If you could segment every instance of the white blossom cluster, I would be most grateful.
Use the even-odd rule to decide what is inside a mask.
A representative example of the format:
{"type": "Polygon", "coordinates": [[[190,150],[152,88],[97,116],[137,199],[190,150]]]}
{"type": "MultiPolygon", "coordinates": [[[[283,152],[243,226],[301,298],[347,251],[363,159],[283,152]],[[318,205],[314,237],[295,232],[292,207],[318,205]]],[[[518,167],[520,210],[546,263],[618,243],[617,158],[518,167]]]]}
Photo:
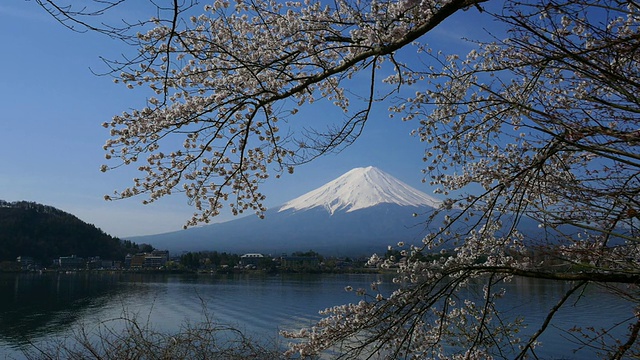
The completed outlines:
{"type": "MultiPolygon", "coordinates": [[[[333,348],[341,357],[471,359],[536,357],[538,338],[553,319],[555,310],[551,309],[544,325],[527,338],[520,338],[523,319],[506,319],[495,306],[507,294],[499,284],[516,276],[572,280],[576,283],[557,303],[560,308],[574,292],[595,283],[639,305],[640,257],[638,236],[640,221],[640,9],[636,2],[581,0],[505,1],[497,12],[487,14],[510,30],[504,38],[496,36],[493,43],[480,42],[466,57],[433,52],[419,38],[457,11],[477,7],[484,1],[462,0],[334,1],[216,0],[203,13],[185,19],[177,7],[169,18],[155,20],[155,27],[137,36],[139,56],[122,65],[117,81],[130,88],[146,87],[154,93],[144,108],[125,112],[103,125],[112,132],[105,146],[106,156],[120,162],[116,166],[136,163],[143,175],[130,187],[114,194],[114,199],[144,194],[149,202],[179,191],[185,194],[197,209],[188,226],[207,221],[227,204],[234,214],[265,211],[259,185],[271,173],[293,172],[293,166],[354,141],[369,116],[374,101],[389,98],[390,92],[378,95],[378,74],[384,72],[383,87],[402,96],[391,106],[389,115],[416,122],[415,135],[426,143],[424,180],[447,198],[431,220],[429,233],[420,245],[398,244],[401,258],[372,256],[370,263],[384,270],[397,268],[395,293],[383,294],[375,283],[370,290],[356,289],[360,302],[326,309],[322,320],[309,329],[283,334],[293,340],[288,355],[307,358],[333,348]],[[312,128],[304,141],[288,127],[302,107],[321,102],[334,104],[346,117],[327,133],[312,128]],[[546,235],[538,238],[517,229],[524,218],[536,219],[546,235]],[[348,86],[356,75],[367,75],[369,92],[353,96],[348,86]],[[416,63],[403,63],[401,50],[414,44],[421,59],[416,63]],[[481,189],[479,193],[452,196],[474,186],[481,189]],[[562,265],[563,272],[547,266],[550,261],[562,265]],[[611,283],[628,283],[624,289],[611,283]]],[[[628,334],[598,346],[612,357],[639,356],[640,318],[636,309],[628,334]]]]}
{"type": "MultiPolygon", "coordinates": [[[[328,134],[328,138],[316,139],[317,145],[308,145],[281,131],[280,124],[298,112],[299,108],[321,99],[330,101],[347,115],[350,111],[350,100],[341,84],[366,67],[375,72],[383,58],[392,56],[393,51],[426,32],[456,10],[476,1],[389,1],[353,2],[342,0],[329,4],[319,1],[235,1],[217,0],[205,6],[203,14],[185,19],[177,17],[183,13],[176,8],[173,19],[156,19],[154,28],[138,35],[140,56],[126,64],[116,80],[130,88],[146,86],[156,95],[149,98],[146,107],[116,116],[103,125],[111,130],[111,137],[104,146],[107,159],[119,159],[122,164],[141,163],[137,168],[145,175],[134,179],[134,185],[107,198],[124,198],[146,193],[148,203],[175,192],[184,192],[197,211],[187,225],[205,222],[218,213],[225,202],[235,215],[250,209],[260,214],[265,210],[259,184],[273,171],[279,174],[285,169],[292,173],[294,163],[310,160],[302,157],[304,152],[323,153],[349,139],[354,127],[362,126],[370,107],[349,115],[341,130],[328,134]]],[[[103,172],[113,168],[104,164],[103,172]]]]}
{"type": "Polygon", "coordinates": [[[374,358],[535,358],[539,337],[553,319],[556,308],[548,313],[548,322],[525,338],[519,338],[524,320],[503,318],[495,306],[506,294],[498,284],[517,276],[572,280],[576,283],[557,303],[561,308],[576,291],[592,284],[631,301],[629,330],[619,338],[605,332],[580,331],[583,344],[596,345],[605,358],[638,357],[640,258],[640,97],[640,7],[635,2],[595,1],[556,1],[528,2],[510,1],[495,18],[511,27],[507,38],[491,43],[482,43],[465,58],[432,53],[425,45],[416,44],[425,58],[442,67],[404,68],[402,73],[389,76],[386,81],[397,86],[426,84],[421,90],[391,106],[391,115],[398,114],[404,120],[421,122],[415,134],[428,145],[425,154],[425,181],[447,196],[478,184],[485,192],[447,199],[440,210],[446,220],[425,237],[423,246],[400,246],[402,259],[374,256],[369,260],[383,269],[398,268],[394,281],[401,288],[388,296],[373,293],[356,305],[334,309],[312,329],[291,338],[304,339],[293,344],[292,350],[309,355],[337,345],[350,358],[372,353],[374,358]],[[517,231],[518,223],[525,218],[537,219],[546,236],[541,237],[517,231]],[[485,291],[480,297],[470,293],[472,288],[483,283],[485,291]],[[442,249],[439,256],[433,256],[436,249],[442,249]]]}
{"type": "MultiPolygon", "coordinates": [[[[472,51],[464,61],[452,56],[442,72],[428,74],[432,86],[408,101],[406,118],[420,118],[419,137],[431,145],[425,155],[427,180],[445,194],[472,184],[481,184],[486,192],[480,196],[459,198],[457,205],[483,214],[488,222],[509,213],[533,217],[552,233],[559,233],[570,247],[587,243],[608,246],[622,243],[637,244],[640,180],[637,176],[640,166],[640,103],[636,94],[640,91],[640,54],[637,50],[640,10],[634,3],[620,7],[614,2],[587,2],[582,3],[512,4],[512,14],[498,17],[512,26],[510,37],[500,42],[480,45],[480,51],[472,51]],[[581,232],[564,233],[565,225],[581,228],[591,234],[587,239],[578,237],[581,232]],[[605,12],[610,23],[600,23],[605,12]]],[[[537,239],[544,246],[546,239],[537,239]]]]}
{"type": "Polygon", "coordinates": [[[508,269],[516,264],[507,248],[508,240],[499,238],[494,234],[501,227],[491,226],[469,237],[468,243],[454,250],[442,252],[441,256],[429,261],[416,256],[423,249],[399,243],[401,254],[406,255],[402,260],[392,257],[385,259],[373,254],[368,265],[376,265],[383,269],[398,268],[394,281],[400,288],[387,296],[379,292],[379,283],[371,284],[371,292],[360,289],[358,294],[364,298],[359,303],[333,307],[321,312],[325,317],[312,327],[298,332],[283,332],[284,336],[297,341],[291,345],[288,355],[310,356],[335,347],[349,358],[357,358],[365,354],[375,354],[374,358],[389,359],[403,358],[420,359],[430,358],[447,359],[491,359],[497,352],[516,353],[523,351],[526,347],[535,348],[537,342],[524,343],[518,335],[523,325],[523,318],[510,319],[502,318],[496,307],[496,302],[506,294],[500,284],[512,278],[508,269]],[[474,293],[476,285],[485,283],[482,293],[474,293]],[[493,252],[486,261],[480,260],[488,250],[493,252]],[[487,275],[494,271],[500,275],[487,275]]]}

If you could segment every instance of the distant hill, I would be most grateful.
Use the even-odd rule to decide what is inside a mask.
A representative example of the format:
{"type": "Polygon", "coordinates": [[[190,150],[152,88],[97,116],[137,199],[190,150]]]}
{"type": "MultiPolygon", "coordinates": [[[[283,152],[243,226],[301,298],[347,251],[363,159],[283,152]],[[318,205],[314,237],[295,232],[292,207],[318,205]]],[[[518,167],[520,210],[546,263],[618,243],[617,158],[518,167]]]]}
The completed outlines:
{"type": "Polygon", "coordinates": [[[84,222],[75,216],[53,207],[32,202],[9,202],[0,200],[0,261],[7,260],[14,261],[17,256],[29,256],[47,266],[52,259],[62,256],[76,255],[80,257],[99,256],[105,259],[118,260],[124,258],[127,252],[135,252],[136,244],[110,236],[95,226],[84,222]]]}

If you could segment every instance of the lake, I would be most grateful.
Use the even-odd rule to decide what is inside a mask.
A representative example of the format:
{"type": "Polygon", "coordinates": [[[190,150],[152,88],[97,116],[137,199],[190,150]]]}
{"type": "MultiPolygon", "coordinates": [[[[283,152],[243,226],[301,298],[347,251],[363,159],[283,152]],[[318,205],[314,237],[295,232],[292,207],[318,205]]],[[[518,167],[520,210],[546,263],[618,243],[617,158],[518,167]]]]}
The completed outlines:
{"type": "MultiPolygon", "coordinates": [[[[311,325],[320,317],[317,311],[335,305],[360,301],[356,293],[344,291],[345,286],[368,288],[374,280],[383,280],[382,292],[388,293],[394,288],[389,275],[363,274],[200,275],[142,274],[128,273],[79,273],[0,274],[0,359],[22,359],[21,349],[31,342],[37,343],[52,337],[64,337],[80,324],[95,324],[102,320],[116,318],[124,313],[137,315],[161,331],[175,331],[185,320],[198,321],[202,316],[204,307],[216,321],[233,325],[257,338],[275,340],[280,329],[292,330],[311,325]]],[[[526,315],[530,327],[526,332],[533,332],[542,321],[547,309],[555,304],[558,294],[569,287],[568,283],[518,278],[504,285],[512,296],[501,306],[509,316],[526,315]]],[[[611,326],[614,320],[631,316],[629,303],[606,294],[594,287],[589,289],[581,300],[558,312],[556,326],[567,329],[575,324],[583,325],[611,326]]],[[[544,345],[542,355],[549,359],[587,359],[596,356],[587,349],[572,353],[576,345],[569,342],[560,330],[550,329],[548,334],[541,338],[544,345]]]]}

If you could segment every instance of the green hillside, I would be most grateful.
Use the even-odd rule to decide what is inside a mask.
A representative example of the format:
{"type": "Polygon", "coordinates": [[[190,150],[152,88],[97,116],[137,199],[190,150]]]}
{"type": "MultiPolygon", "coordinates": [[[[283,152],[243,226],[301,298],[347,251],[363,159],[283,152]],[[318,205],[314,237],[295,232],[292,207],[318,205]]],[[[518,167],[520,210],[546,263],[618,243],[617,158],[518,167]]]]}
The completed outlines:
{"type": "Polygon", "coordinates": [[[31,202],[8,202],[0,200],[0,261],[8,260],[13,261],[18,256],[28,256],[45,265],[49,264],[52,259],[62,256],[76,255],[82,257],[99,256],[104,259],[120,260],[129,252],[135,252],[137,245],[127,241],[122,241],[105,233],[93,225],[84,222],[75,216],[53,207],[31,202]]]}

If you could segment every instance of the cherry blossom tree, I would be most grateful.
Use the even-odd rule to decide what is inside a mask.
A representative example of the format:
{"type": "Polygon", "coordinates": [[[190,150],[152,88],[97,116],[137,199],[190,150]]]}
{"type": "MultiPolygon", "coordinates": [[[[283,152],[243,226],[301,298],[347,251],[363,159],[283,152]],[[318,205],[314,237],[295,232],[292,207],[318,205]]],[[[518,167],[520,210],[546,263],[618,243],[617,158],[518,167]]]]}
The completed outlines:
{"type": "Polygon", "coordinates": [[[292,172],[294,166],[351,143],[361,131],[369,115],[373,102],[386,95],[377,93],[380,67],[385,60],[400,70],[394,52],[418,39],[455,12],[481,2],[477,0],[465,0],[425,2],[407,1],[362,2],[338,1],[329,5],[319,1],[291,2],[273,1],[216,1],[204,6],[204,12],[194,12],[195,2],[168,1],[165,7],[157,5],[157,16],[149,21],[127,23],[123,26],[92,24],[91,19],[118,6],[125,6],[124,1],[95,1],[95,6],[78,8],[55,1],[40,0],[41,4],[64,25],[78,31],[87,30],[100,31],[137,47],[136,56],[108,62],[116,81],[130,88],[145,87],[152,92],[145,107],[116,116],[103,125],[111,131],[111,138],[105,145],[107,159],[118,159],[120,164],[102,166],[103,172],[116,167],[136,163],[142,174],[132,186],[106,198],[123,198],[144,194],[148,203],[173,193],[184,193],[197,211],[187,225],[206,222],[226,204],[235,215],[248,210],[262,214],[264,196],[258,186],[272,173],[292,172]],[[300,108],[321,100],[345,112],[345,120],[326,130],[310,127],[298,136],[281,131],[280,125],[296,114],[300,108]],[[369,92],[357,101],[362,106],[354,110],[345,85],[356,73],[369,73],[369,92]]]}
{"type": "MultiPolygon", "coordinates": [[[[444,195],[479,184],[485,190],[480,194],[451,197],[440,211],[446,213],[446,221],[425,237],[423,245],[402,249],[407,261],[401,263],[396,280],[403,284],[399,290],[387,296],[362,289],[363,301],[326,310],[327,316],[313,328],[286,335],[303,340],[291,349],[307,355],[340,342],[347,357],[375,353],[391,358],[535,358],[539,338],[553,322],[556,312],[588,287],[598,287],[629,300],[629,316],[618,321],[629,329],[618,339],[607,330],[573,328],[568,336],[575,339],[577,347],[594,347],[602,357],[617,359],[639,356],[640,317],[638,218],[640,182],[640,111],[639,42],[640,7],[635,2],[595,1],[566,1],[524,2],[512,1],[493,16],[510,28],[506,38],[479,44],[466,58],[433,54],[429,48],[418,45],[429,65],[422,69],[406,69],[386,80],[401,85],[425,79],[426,85],[411,98],[399,100],[390,110],[404,119],[420,121],[416,134],[427,143],[425,178],[444,195]],[[496,304],[507,294],[501,284],[515,276],[572,281],[572,286],[549,311],[541,326],[526,338],[519,337],[524,320],[502,317],[496,304]],[[518,231],[518,224],[525,219],[535,219],[545,231],[544,236],[532,237],[518,231]],[[436,248],[452,249],[433,261],[425,261],[422,254],[436,248]],[[475,299],[463,296],[482,283],[484,291],[475,299]],[[543,260],[563,266],[560,271],[543,260]]],[[[383,261],[374,255],[370,263],[390,268],[396,259],[383,261]]]]}
{"type": "Polygon", "coordinates": [[[185,193],[197,211],[187,225],[206,222],[227,204],[233,213],[265,211],[260,183],[270,175],[293,170],[294,166],[353,143],[363,130],[375,102],[389,104],[389,115],[417,123],[415,135],[425,142],[425,181],[449,198],[427,223],[430,230],[420,246],[397,244],[404,259],[382,259],[374,254],[369,264],[386,268],[397,267],[398,291],[382,294],[373,283],[371,290],[357,289],[362,301],[325,310],[325,317],[311,328],[284,334],[293,340],[289,354],[309,356],[334,348],[345,358],[536,358],[539,337],[553,324],[555,313],[588,287],[597,287],[629,301],[629,315],[619,323],[628,326],[623,335],[613,336],[608,330],[572,328],[577,345],[597,348],[601,356],[616,359],[640,356],[638,337],[640,330],[640,252],[637,235],[640,218],[640,75],[640,5],[634,1],[584,0],[505,1],[498,10],[483,7],[482,1],[278,1],[260,0],[214,1],[199,12],[195,2],[168,1],[151,20],[118,26],[94,25],[85,20],[124,3],[96,1],[97,9],[62,6],[54,1],[38,1],[68,28],[100,31],[136,46],[136,56],[108,62],[116,81],[129,88],[145,88],[153,93],[142,108],[122,113],[103,125],[112,133],[105,146],[106,156],[117,164],[103,167],[103,171],[135,163],[142,174],[130,187],[106,198],[144,196],[147,203],[174,193],[185,193]],[[521,337],[524,320],[506,318],[496,305],[509,294],[501,284],[518,276],[567,281],[571,284],[531,336],[521,337]],[[476,48],[467,55],[446,54],[421,42],[423,36],[461,9],[492,19],[509,29],[489,42],[474,42],[476,48]],[[335,106],[346,115],[331,128],[300,131],[288,126],[304,106],[335,106]],[[521,232],[518,225],[526,220],[539,222],[542,235],[521,232]],[[366,92],[357,96],[348,92],[358,74],[358,85],[366,78],[366,92]],[[420,61],[403,59],[410,50],[417,52],[420,61]],[[471,288],[484,289],[476,296],[467,296],[471,288]],[[465,191],[478,186],[482,191],[465,191]]]}

